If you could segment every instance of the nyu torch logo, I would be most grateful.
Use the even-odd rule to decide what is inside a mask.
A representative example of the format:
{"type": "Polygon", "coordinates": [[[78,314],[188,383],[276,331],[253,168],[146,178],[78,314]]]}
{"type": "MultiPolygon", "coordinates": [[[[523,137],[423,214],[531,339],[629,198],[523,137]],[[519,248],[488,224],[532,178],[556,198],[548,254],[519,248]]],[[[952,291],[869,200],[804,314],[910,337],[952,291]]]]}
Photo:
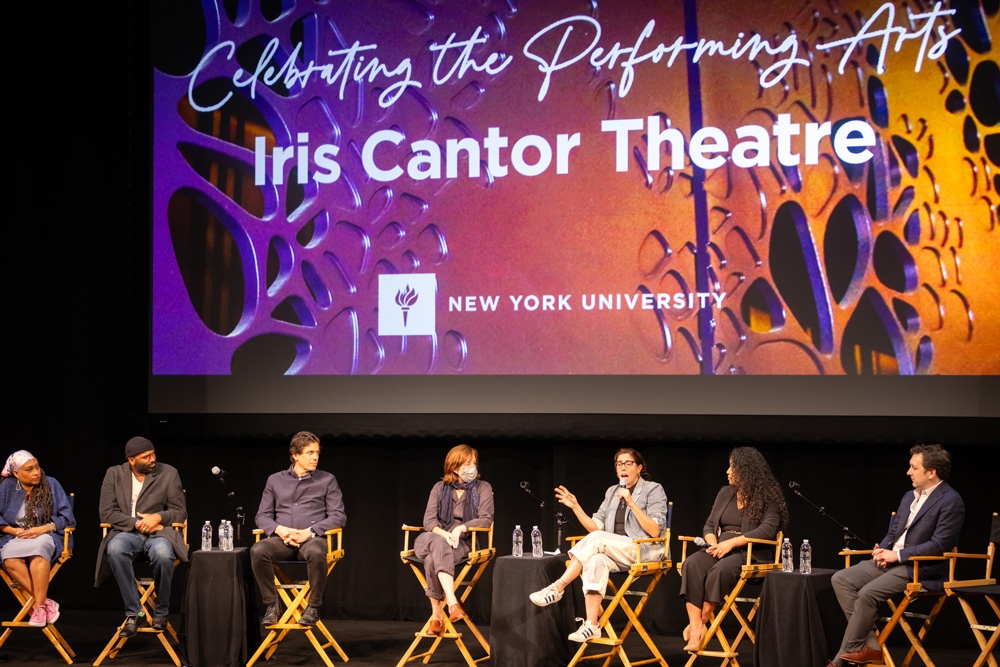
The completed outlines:
{"type": "Polygon", "coordinates": [[[434,335],[436,326],[435,307],[437,287],[435,274],[413,274],[391,275],[384,274],[379,276],[378,303],[378,335],[385,336],[434,335]]]}
{"type": "Polygon", "coordinates": [[[403,290],[396,292],[395,302],[400,308],[402,312],[403,327],[406,328],[408,313],[410,309],[417,301],[419,297],[419,293],[408,285],[403,290]]]}

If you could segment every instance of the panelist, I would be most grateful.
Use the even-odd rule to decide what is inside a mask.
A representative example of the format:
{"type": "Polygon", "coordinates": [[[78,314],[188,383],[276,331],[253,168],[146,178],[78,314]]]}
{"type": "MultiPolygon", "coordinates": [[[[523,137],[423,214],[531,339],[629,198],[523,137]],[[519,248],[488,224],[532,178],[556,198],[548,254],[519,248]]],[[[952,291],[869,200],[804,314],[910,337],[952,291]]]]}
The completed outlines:
{"type": "Polygon", "coordinates": [[[34,608],[27,624],[35,627],[42,627],[59,619],[59,604],[47,596],[51,565],[61,554],[65,529],[76,525],[69,498],[57,480],[46,475],[34,455],[25,450],[18,450],[9,456],[0,474],[4,479],[0,486],[0,557],[6,570],[24,591],[32,595],[34,608]]]}
{"type": "MultiPolygon", "coordinates": [[[[687,557],[683,564],[680,594],[684,600],[690,623],[683,631],[686,651],[698,651],[707,629],[706,625],[714,613],[716,606],[735,585],[746,559],[747,538],[773,540],[788,521],[788,511],[782,490],[762,454],[754,447],[737,447],[730,452],[727,476],[728,484],[719,491],[702,532],[706,547],[687,557]]],[[[773,555],[764,550],[752,553],[756,562],[770,561],[773,555]]]]}
{"type": "Polygon", "coordinates": [[[293,436],[289,449],[291,464],[288,469],[272,474],[267,481],[255,520],[257,526],[267,537],[254,544],[250,550],[252,568],[266,608],[263,625],[277,624],[280,612],[273,567],[273,562],[293,559],[305,561],[310,588],[310,601],[298,624],[312,627],[319,619],[327,577],[325,531],[345,527],[346,517],[341,490],[333,474],[317,469],[321,449],[319,437],[303,430],[293,436]]]}
{"type": "Polygon", "coordinates": [[[455,594],[454,574],[457,563],[466,558],[471,548],[471,535],[468,528],[490,528],[495,513],[492,486],[479,478],[477,450],[462,443],[453,448],[446,454],[442,480],[436,483],[430,492],[423,520],[424,532],[419,535],[414,544],[415,555],[422,561],[427,585],[426,594],[432,604],[432,618],[428,630],[429,634],[438,635],[443,631],[443,615],[447,611],[450,621],[455,622],[466,616],[455,594]]]}
{"type": "MultiPolygon", "coordinates": [[[[563,485],[555,489],[556,499],[571,510],[589,534],[568,551],[570,559],[566,571],[552,584],[528,596],[535,605],[543,607],[561,600],[567,586],[582,575],[582,584],[585,595],[586,617],[578,630],[568,636],[569,641],[586,642],[601,637],[601,631],[598,622],[610,572],[629,567],[634,562],[636,551],[632,540],[662,537],[666,531],[667,498],[662,485],[648,480],[648,472],[641,453],[631,448],[620,448],[614,454],[614,468],[619,483],[608,488],[601,506],[593,516],[588,516],[572,493],[563,485]]],[[[662,560],[665,556],[662,544],[641,544],[641,556],[644,561],[662,560]]]]}
{"type": "MultiPolygon", "coordinates": [[[[939,556],[955,547],[964,521],[964,504],[960,495],[947,482],[951,467],[951,455],[938,444],[912,446],[908,474],[914,491],[905,493],[887,534],[874,548],[872,558],[835,573],[832,579],[833,588],[848,620],[848,626],[836,657],[829,663],[829,667],[839,667],[847,663],[864,664],[883,661],[883,652],[876,639],[875,628],[878,604],[903,591],[913,576],[913,564],[908,560],[915,556],[939,556]]],[[[940,563],[923,563],[919,570],[921,582],[941,580],[948,576],[948,564],[940,563]]]]}
{"type": "Polygon", "coordinates": [[[134,636],[138,629],[138,621],[144,614],[136,584],[133,563],[144,556],[152,566],[156,597],[152,627],[160,633],[167,628],[171,587],[175,560],[187,561],[188,553],[182,534],[171,527],[173,523],[183,523],[187,518],[186,503],[179,474],[174,467],[157,461],[153,443],[144,437],[133,437],[125,445],[126,462],[108,469],[103,480],[99,508],[100,521],[111,525],[99,548],[95,576],[95,587],[100,586],[113,573],[125,605],[126,621],[118,636],[125,638],[134,636]]]}

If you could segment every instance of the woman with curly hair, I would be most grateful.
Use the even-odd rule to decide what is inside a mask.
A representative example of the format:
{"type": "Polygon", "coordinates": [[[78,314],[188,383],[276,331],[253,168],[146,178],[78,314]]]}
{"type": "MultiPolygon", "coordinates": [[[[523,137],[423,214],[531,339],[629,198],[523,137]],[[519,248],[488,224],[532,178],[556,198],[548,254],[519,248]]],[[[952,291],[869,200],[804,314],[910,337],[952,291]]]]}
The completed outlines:
{"type": "Polygon", "coordinates": [[[46,476],[33,455],[24,449],[10,455],[0,473],[4,478],[0,485],[0,556],[6,570],[22,589],[32,594],[35,605],[28,624],[39,628],[54,622],[59,618],[59,604],[47,597],[51,564],[62,550],[64,529],[76,525],[69,499],[57,480],[46,476]]]}
{"type": "MultiPolygon", "coordinates": [[[[744,563],[748,538],[773,539],[788,522],[788,512],[781,488],[762,454],[753,447],[737,447],[729,454],[728,485],[720,489],[702,532],[706,547],[690,556],[683,562],[680,594],[685,600],[690,624],[684,629],[685,651],[695,651],[699,649],[716,606],[734,586],[744,563]]],[[[766,550],[753,551],[754,560],[760,562],[771,559],[766,550]]]]}

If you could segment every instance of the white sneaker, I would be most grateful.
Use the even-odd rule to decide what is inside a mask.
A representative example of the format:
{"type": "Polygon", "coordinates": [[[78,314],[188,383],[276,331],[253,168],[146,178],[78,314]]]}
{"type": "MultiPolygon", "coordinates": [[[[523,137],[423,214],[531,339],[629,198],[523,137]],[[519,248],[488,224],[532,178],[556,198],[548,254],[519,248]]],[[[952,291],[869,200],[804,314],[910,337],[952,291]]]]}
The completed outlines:
{"type": "Polygon", "coordinates": [[[563,595],[563,591],[558,590],[554,583],[542,589],[531,594],[528,599],[537,606],[542,607],[547,606],[562,599],[563,595]]]}
{"type": "Polygon", "coordinates": [[[599,639],[601,636],[601,631],[599,626],[591,624],[589,620],[583,622],[579,629],[568,636],[569,640],[574,642],[583,643],[595,639],[599,639]]]}

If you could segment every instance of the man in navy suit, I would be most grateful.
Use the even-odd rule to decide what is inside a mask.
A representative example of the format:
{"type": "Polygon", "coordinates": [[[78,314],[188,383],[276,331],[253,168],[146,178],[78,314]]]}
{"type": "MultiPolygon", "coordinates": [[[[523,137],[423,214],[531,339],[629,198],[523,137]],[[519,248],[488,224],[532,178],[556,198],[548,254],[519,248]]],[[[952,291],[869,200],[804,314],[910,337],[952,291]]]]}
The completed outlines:
{"type": "MultiPolygon", "coordinates": [[[[915,491],[904,495],[887,535],[875,546],[871,559],[835,573],[832,581],[838,600],[848,619],[848,626],[836,659],[828,667],[839,667],[845,663],[865,664],[883,661],[882,649],[877,643],[874,630],[878,604],[903,591],[913,576],[913,566],[909,559],[916,556],[939,556],[955,547],[964,521],[964,504],[960,495],[946,482],[951,466],[951,455],[939,445],[917,445],[912,448],[908,473],[915,491]]],[[[947,563],[923,563],[919,569],[921,581],[941,580],[947,576],[947,563]]]]}
{"type": "Polygon", "coordinates": [[[275,625],[280,614],[277,591],[274,583],[273,562],[294,559],[305,561],[311,589],[309,605],[299,621],[300,625],[311,626],[318,620],[327,578],[325,530],[345,527],[346,519],[341,491],[333,474],[317,469],[320,451],[319,438],[310,432],[302,431],[293,436],[289,450],[292,464],[288,469],[271,475],[268,479],[256,517],[256,524],[267,537],[254,544],[250,551],[252,568],[267,609],[263,621],[264,625],[275,625]]]}

